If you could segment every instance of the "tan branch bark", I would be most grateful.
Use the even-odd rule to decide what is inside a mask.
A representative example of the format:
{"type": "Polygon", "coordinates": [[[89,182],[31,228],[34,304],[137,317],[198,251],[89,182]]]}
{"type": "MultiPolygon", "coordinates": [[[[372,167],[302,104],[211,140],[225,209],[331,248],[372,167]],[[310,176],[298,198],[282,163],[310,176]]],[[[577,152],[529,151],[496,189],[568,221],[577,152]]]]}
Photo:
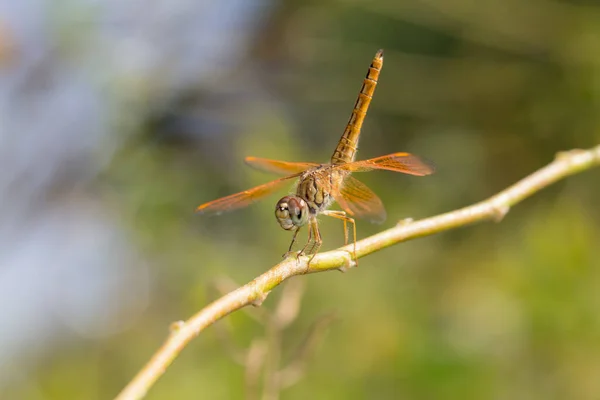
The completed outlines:
{"type": "MultiPolygon", "coordinates": [[[[350,245],[335,250],[317,254],[307,269],[307,257],[301,257],[298,261],[293,257],[286,259],[252,281],[215,301],[184,322],[177,323],[168,339],[143,368],[115,399],[119,400],[141,399],[186,345],[204,329],[225,316],[249,304],[260,305],[265,299],[271,290],[287,279],[297,275],[339,269],[345,269],[351,266],[350,245]]],[[[416,221],[404,221],[393,227],[356,243],[356,257],[363,257],[374,252],[398,243],[490,219],[498,221],[509,211],[510,207],[557,181],[590,168],[600,165],[600,145],[588,150],[573,150],[558,154],[553,162],[499,193],[482,202],[457,210],[436,216],[416,221]]]]}

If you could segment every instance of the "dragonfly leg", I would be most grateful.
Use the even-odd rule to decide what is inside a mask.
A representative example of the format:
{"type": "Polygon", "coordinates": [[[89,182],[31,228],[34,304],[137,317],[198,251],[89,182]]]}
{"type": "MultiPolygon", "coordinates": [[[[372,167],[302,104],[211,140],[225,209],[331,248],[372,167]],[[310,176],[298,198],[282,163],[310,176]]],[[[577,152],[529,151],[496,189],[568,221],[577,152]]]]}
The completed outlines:
{"type": "Polygon", "coordinates": [[[312,225],[313,224],[309,223],[308,232],[308,238],[307,242],[301,250],[299,251],[297,256],[298,258],[306,253],[307,247],[308,249],[311,244],[313,239],[312,236],[313,230],[312,225]]]}
{"type": "MultiPolygon", "coordinates": [[[[310,221],[309,232],[312,231],[312,240],[313,242],[308,253],[310,257],[307,263],[307,270],[315,256],[318,252],[322,244],[322,240],[317,220],[313,219],[314,220],[310,221]]],[[[303,253],[309,245],[310,243],[310,234],[309,237],[309,241],[303,250],[303,253]]]]}
{"type": "Polygon", "coordinates": [[[298,234],[300,230],[300,227],[298,227],[294,232],[294,234],[288,250],[288,251],[281,257],[286,258],[292,254],[293,253],[292,249],[295,242],[298,234]]]}
{"type": "Polygon", "coordinates": [[[348,234],[347,225],[348,223],[352,225],[353,233],[353,249],[352,256],[357,267],[358,265],[358,259],[356,255],[356,244],[357,240],[355,219],[347,216],[347,213],[343,211],[333,210],[325,210],[321,214],[342,220],[344,225],[344,245],[348,245],[348,234]]]}

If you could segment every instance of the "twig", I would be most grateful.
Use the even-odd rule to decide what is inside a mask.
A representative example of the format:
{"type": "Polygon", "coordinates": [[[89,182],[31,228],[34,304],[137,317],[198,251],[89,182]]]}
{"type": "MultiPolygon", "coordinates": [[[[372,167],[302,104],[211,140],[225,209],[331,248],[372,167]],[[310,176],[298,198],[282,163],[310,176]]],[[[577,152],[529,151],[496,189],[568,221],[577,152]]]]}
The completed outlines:
{"type": "Polygon", "coordinates": [[[280,389],[285,389],[297,383],[303,376],[308,357],[313,354],[315,349],[321,342],[325,334],[326,329],[335,318],[335,313],[330,313],[322,316],[313,323],[308,333],[303,342],[296,350],[296,353],[292,359],[292,362],[277,373],[277,380],[280,389]]]}
{"type": "Polygon", "coordinates": [[[267,341],[262,338],[253,340],[247,353],[247,357],[244,363],[245,365],[245,388],[246,400],[254,400],[259,399],[259,379],[261,371],[263,368],[269,350],[267,341]]]}
{"type": "Polygon", "coordinates": [[[297,317],[300,311],[302,298],[304,291],[305,282],[301,280],[290,280],[284,287],[278,304],[276,307],[272,316],[272,323],[276,325],[279,329],[283,329],[289,326],[297,317]]]}
{"type": "MultiPolygon", "coordinates": [[[[262,309],[251,310],[247,307],[241,311],[264,311],[259,314],[252,312],[247,313],[265,327],[266,338],[255,338],[248,349],[241,349],[234,342],[230,330],[222,323],[215,323],[214,328],[218,338],[223,344],[226,350],[234,361],[245,368],[245,390],[247,399],[259,399],[259,379],[262,371],[264,376],[262,400],[277,400],[282,389],[281,378],[285,379],[288,386],[301,379],[304,369],[305,360],[317,340],[313,338],[319,334],[318,330],[313,327],[306,340],[298,357],[292,360],[292,368],[284,367],[285,372],[280,370],[280,364],[283,332],[299,315],[305,280],[289,280],[283,287],[278,302],[273,313],[268,313],[262,309]]],[[[225,278],[216,279],[213,286],[219,293],[219,297],[239,287],[232,280],[225,278]]]]}
{"type": "MultiPolygon", "coordinates": [[[[338,269],[344,270],[352,265],[350,245],[335,250],[317,254],[307,268],[307,257],[301,257],[298,261],[293,257],[288,258],[247,284],[233,291],[210,304],[185,322],[179,323],[163,345],[143,368],[115,399],[119,400],[141,399],[186,345],[204,329],[225,316],[247,305],[260,305],[272,289],[293,276],[338,269]]],[[[362,257],[397,243],[490,219],[500,221],[512,206],[558,180],[596,166],[600,164],[600,145],[588,150],[574,150],[558,154],[553,162],[485,201],[455,211],[416,221],[403,221],[394,227],[364,239],[356,243],[356,256],[362,257]]]]}

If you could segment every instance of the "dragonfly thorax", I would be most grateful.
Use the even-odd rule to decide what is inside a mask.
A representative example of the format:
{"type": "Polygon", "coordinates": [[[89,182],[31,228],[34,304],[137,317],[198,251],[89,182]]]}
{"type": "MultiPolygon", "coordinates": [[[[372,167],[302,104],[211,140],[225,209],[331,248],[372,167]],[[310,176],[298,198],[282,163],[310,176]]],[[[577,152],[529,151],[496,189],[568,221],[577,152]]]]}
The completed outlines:
{"type": "Polygon", "coordinates": [[[281,227],[286,230],[294,230],[306,224],[309,218],[309,207],[305,200],[297,196],[286,196],[279,200],[276,206],[275,213],[276,218],[281,227]]]}
{"type": "Polygon", "coordinates": [[[330,207],[334,201],[333,194],[335,187],[342,187],[344,179],[347,174],[345,171],[337,170],[333,170],[327,165],[323,165],[316,169],[307,171],[301,178],[298,183],[296,190],[296,196],[303,199],[307,203],[310,213],[315,216],[330,207]]]}

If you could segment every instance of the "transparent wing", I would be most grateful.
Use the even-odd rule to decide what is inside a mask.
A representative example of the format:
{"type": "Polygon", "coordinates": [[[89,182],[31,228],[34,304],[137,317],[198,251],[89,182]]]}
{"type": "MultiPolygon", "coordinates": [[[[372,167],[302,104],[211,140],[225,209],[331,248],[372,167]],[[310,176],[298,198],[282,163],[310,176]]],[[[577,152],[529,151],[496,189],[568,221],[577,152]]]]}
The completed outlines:
{"type": "Polygon", "coordinates": [[[435,170],[433,166],[413,154],[399,152],[366,160],[359,161],[333,166],[333,168],[337,168],[353,172],[362,172],[374,170],[388,170],[412,175],[421,176],[432,174],[435,170]]]}
{"type": "Polygon", "coordinates": [[[386,220],[386,212],[383,204],[379,197],[370,189],[364,184],[352,176],[347,176],[341,189],[334,194],[334,197],[340,206],[350,215],[370,220],[370,222],[381,223],[386,220]]]}
{"type": "Polygon", "coordinates": [[[319,166],[321,164],[306,162],[288,162],[255,157],[246,157],[245,160],[246,164],[258,170],[271,173],[282,174],[291,174],[303,172],[308,169],[319,166]]]}
{"type": "Polygon", "coordinates": [[[299,176],[301,174],[296,174],[278,179],[247,190],[218,199],[201,205],[196,208],[196,212],[203,214],[219,214],[223,212],[230,211],[244,207],[245,207],[261,199],[288,184],[290,180],[299,176]]]}

